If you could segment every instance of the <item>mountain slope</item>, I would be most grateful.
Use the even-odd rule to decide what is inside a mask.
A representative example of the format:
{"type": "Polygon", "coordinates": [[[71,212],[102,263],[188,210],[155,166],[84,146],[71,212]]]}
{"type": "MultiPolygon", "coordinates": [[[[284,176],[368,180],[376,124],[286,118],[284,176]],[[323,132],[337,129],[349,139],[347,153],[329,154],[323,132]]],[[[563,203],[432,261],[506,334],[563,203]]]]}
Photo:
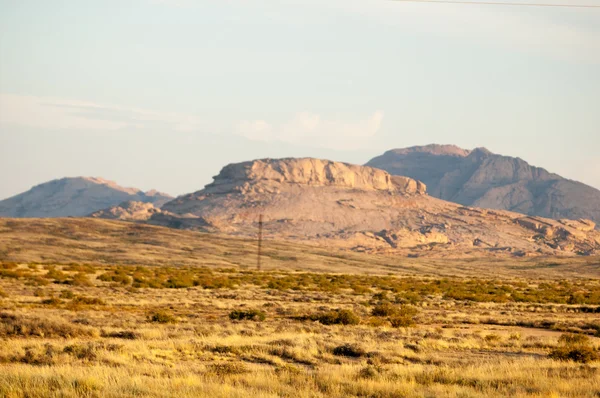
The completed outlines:
{"type": "Polygon", "coordinates": [[[494,154],[483,148],[478,148],[470,151],[449,145],[431,145],[427,146],[391,150],[369,161],[367,165],[385,170],[394,175],[402,175],[418,179],[427,184],[429,194],[435,197],[465,205],[514,211],[530,215],[559,219],[564,218],[576,219],[583,218],[600,223],[600,190],[576,181],[569,180],[540,168],[530,165],[522,159],[494,154]]]}
{"type": "Polygon", "coordinates": [[[427,196],[425,184],[410,178],[390,175],[383,170],[316,159],[266,159],[226,166],[205,189],[178,198],[165,204],[160,211],[151,216],[149,223],[179,228],[219,232],[242,236],[256,236],[259,215],[264,215],[264,230],[267,238],[291,240],[360,251],[398,253],[416,256],[547,255],[593,254],[600,249],[600,233],[593,231],[595,224],[588,221],[558,221],[521,215],[517,213],[470,208],[427,196]]]}
{"type": "Polygon", "coordinates": [[[130,200],[150,203],[160,206],[173,197],[156,191],[145,193],[138,189],[121,187],[113,182],[98,178],[75,177],[58,179],[38,185],[28,191],[7,199],[0,201],[0,217],[51,217],[84,216],[96,211],[130,200]]]}

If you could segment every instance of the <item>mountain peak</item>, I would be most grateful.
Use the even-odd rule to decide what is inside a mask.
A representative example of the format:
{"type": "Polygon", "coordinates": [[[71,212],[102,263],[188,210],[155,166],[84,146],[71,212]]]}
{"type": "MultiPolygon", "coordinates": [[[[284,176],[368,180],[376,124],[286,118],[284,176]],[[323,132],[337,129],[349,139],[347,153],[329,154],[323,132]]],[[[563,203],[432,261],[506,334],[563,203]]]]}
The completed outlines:
{"type": "Polygon", "coordinates": [[[430,145],[425,147],[417,147],[389,151],[369,161],[367,165],[380,168],[394,175],[408,176],[424,182],[429,187],[428,191],[431,196],[465,205],[513,211],[530,215],[558,219],[589,219],[600,223],[600,191],[594,188],[578,182],[569,180],[538,167],[533,166],[519,158],[494,154],[485,148],[476,148],[470,151],[453,146],[430,145]]]}
{"type": "Polygon", "coordinates": [[[454,145],[429,144],[431,145],[419,146],[415,146],[406,148],[402,148],[394,149],[388,152],[394,153],[400,155],[404,155],[414,153],[422,153],[436,155],[444,155],[449,156],[466,157],[472,152],[454,145]]]}
{"type": "Polygon", "coordinates": [[[158,193],[151,195],[144,194],[140,189],[123,187],[112,181],[97,177],[67,177],[53,180],[34,186],[30,190],[4,200],[0,201],[0,217],[55,217],[84,216],[99,210],[113,206],[128,200],[147,202],[160,206],[172,198],[171,196],[158,193]]]}

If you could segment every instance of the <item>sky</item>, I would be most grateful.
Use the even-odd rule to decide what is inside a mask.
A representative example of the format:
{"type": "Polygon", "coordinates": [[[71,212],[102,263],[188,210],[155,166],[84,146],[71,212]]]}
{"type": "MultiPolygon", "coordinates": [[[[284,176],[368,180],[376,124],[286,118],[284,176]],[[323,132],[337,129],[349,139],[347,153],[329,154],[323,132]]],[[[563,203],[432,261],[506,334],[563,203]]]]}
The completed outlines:
{"type": "MultiPolygon", "coordinates": [[[[443,4],[373,0],[0,0],[0,199],[15,195],[43,182],[67,176],[98,176],[145,190],[156,189],[175,195],[200,190],[228,163],[267,157],[316,157],[361,164],[390,149],[434,143],[453,144],[466,148],[485,147],[496,153],[517,157],[564,176],[600,188],[600,8],[584,9],[443,4]]],[[[522,0],[526,2],[600,4],[599,0],[522,0]]]]}

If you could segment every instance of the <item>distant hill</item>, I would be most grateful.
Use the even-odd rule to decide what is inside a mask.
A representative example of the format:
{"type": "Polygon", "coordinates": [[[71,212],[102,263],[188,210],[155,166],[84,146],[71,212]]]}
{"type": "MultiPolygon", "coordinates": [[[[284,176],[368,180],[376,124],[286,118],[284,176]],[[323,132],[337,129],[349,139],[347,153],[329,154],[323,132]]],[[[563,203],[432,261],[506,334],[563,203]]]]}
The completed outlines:
{"type": "Polygon", "coordinates": [[[532,166],[522,159],[494,154],[484,148],[467,150],[451,145],[430,145],[390,150],[368,162],[367,166],[375,167],[396,175],[408,176],[422,181],[427,185],[429,194],[438,198],[470,206],[513,211],[529,215],[558,219],[590,219],[600,224],[600,190],[576,181],[570,180],[549,172],[542,168],[532,166]]]}
{"type": "Polygon", "coordinates": [[[149,203],[159,207],[173,198],[171,196],[154,190],[146,192],[133,188],[124,188],[111,181],[99,178],[83,177],[75,177],[54,180],[36,186],[28,191],[7,199],[0,201],[0,217],[36,217],[40,218],[51,217],[85,216],[102,209],[114,206],[126,201],[133,201],[149,203]]]}
{"type": "MultiPolygon", "coordinates": [[[[149,223],[176,228],[225,233],[235,236],[255,237],[260,214],[264,216],[264,232],[267,239],[296,241],[363,252],[394,253],[412,256],[489,256],[592,255],[600,252],[600,232],[594,230],[595,224],[590,221],[553,220],[527,216],[513,212],[466,207],[426,195],[426,184],[411,178],[391,175],[380,169],[310,158],[289,159],[265,159],[228,165],[202,190],[179,197],[165,204],[160,211],[141,209],[139,221],[150,215],[149,223]]],[[[122,206],[98,215],[107,218],[128,217],[140,211],[137,206],[122,206]]]]}

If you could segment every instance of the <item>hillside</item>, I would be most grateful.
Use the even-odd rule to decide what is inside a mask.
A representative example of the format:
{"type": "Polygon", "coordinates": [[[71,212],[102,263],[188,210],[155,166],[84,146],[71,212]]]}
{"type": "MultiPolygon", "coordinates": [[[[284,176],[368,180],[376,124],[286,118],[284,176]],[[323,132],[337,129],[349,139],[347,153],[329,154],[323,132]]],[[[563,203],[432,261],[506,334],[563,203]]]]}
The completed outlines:
{"type": "Polygon", "coordinates": [[[150,203],[160,206],[173,197],[155,190],[144,192],[135,188],[124,188],[111,181],[98,178],[82,177],[58,179],[35,186],[28,191],[7,199],[0,201],[0,217],[50,217],[85,216],[96,211],[117,205],[125,201],[136,201],[150,203]]]}
{"type": "Polygon", "coordinates": [[[530,165],[522,159],[494,154],[484,148],[466,150],[450,145],[430,145],[426,146],[391,150],[368,162],[367,166],[379,168],[395,175],[403,175],[423,181],[428,187],[428,193],[435,197],[468,206],[514,211],[528,215],[559,219],[590,219],[600,224],[600,191],[580,182],[569,180],[540,168],[530,165]]]}
{"type": "MultiPolygon", "coordinates": [[[[196,232],[129,222],[88,218],[46,218],[42,219],[0,219],[0,262],[59,264],[87,264],[101,266],[117,264],[121,266],[130,265],[174,267],[196,267],[256,269],[257,238],[237,238],[220,234],[196,232]]],[[[359,253],[267,239],[263,245],[262,266],[264,270],[308,271],[359,274],[431,275],[480,277],[484,275],[496,277],[531,277],[547,279],[563,279],[567,277],[580,277],[598,278],[600,274],[600,263],[597,257],[505,258],[472,258],[466,259],[438,258],[410,258],[359,253]]]]}
{"type": "Polygon", "coordinates": [[[205,189],[178,198],[165,204],[161,210],[148,219],[150,223],[171,227],[224,233],[240,236],[255,236],[259,215],[263,214],[265,235],[272,239],[295,241],[356,251],[396,254],[412,256],[492,256],[593,255],[600,249],[600,233],[594,230],[595,224],[590,221],[558,221],[503,211],[466,207],[428,196],[423,183],[407,177],[391,176],[383,170],[316,159],[265,159],[226,166],[205,189]]]}

